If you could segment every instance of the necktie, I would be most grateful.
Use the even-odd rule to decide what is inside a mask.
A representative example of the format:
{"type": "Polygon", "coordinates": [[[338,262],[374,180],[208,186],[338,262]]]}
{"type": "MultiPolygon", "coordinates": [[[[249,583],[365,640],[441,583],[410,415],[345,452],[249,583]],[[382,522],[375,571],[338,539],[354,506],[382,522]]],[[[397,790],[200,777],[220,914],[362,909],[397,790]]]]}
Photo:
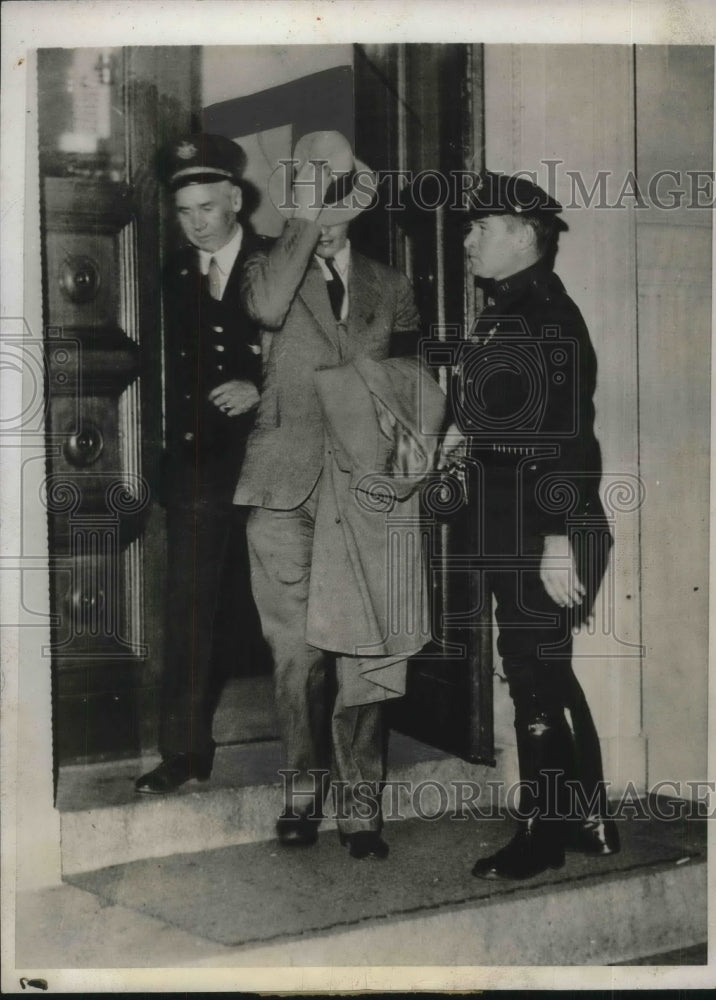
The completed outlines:
{"type": "Polygon", "coordinates": [[[329,298],[335,318],[340,321],[345,292],[344,286],[335,266],[335,262],[333,258],[325,258],[326,265],[331,274],[331,280],[326,281],[329,298]]]}
{"type": "Polygon", "coordinates": [[[216,300],[221,300],[221,273],[218,265],[213,255],[210,260],[208,273],[209,283],[209,291],[212,298],[216,300]]]}

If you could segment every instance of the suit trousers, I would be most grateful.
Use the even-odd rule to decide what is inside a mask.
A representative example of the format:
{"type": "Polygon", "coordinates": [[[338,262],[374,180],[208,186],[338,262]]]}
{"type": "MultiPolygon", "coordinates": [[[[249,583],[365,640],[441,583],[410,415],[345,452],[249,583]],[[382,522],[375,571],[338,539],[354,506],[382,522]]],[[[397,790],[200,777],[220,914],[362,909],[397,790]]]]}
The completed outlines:
{"type": "Polygon", "coordinates": [[[286,809],[321,815],[327,774],[333,775],[339,829],[345,834],[381,828],[380,795],[385,778],[387,745],[381,704],[346,706],[336,680],[335,655],[308,644],[305,639],[317,496],[316,488],[299,507],[285,512],[252,507],[248,518],[247,531],[253,593],[265,638],[273,654],[276,701],[287,773],[286,809]]]}

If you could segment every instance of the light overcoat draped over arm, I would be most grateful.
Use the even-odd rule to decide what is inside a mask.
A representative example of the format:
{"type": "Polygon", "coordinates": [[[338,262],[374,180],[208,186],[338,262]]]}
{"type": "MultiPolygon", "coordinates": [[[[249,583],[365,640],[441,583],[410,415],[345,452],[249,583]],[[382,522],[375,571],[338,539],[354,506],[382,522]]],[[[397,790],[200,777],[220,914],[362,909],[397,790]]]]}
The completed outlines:
{"type": "Polygon", "coordinates": [[[340,367],[317,372],[315,378],[324,416],[326,436],[326,459],[320,483],[308,611],[307,642],[351,656],[408,656],[420,650],[430,637],[425,557],[428,540],[420,509],[420,484],[433,473],[434,457],[444,417],[445,395],[421,363],[408,357],[377,362],[366,358],[340,367]]]}

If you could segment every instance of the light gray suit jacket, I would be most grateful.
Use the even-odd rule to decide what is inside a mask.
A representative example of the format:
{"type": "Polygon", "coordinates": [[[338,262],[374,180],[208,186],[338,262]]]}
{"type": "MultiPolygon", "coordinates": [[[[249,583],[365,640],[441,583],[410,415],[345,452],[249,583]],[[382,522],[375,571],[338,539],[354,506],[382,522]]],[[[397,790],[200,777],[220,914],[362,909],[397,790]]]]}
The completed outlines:
{"type": "Polygon", "coordinates": [[[270,250],[256,254],[246,264],[241,295],[248,314],[262,327],[263,387],[255,424],[247,443],[245,456],[233,503],[289,511],[303,502],[313,489],[324,465],[325,447],[322,413],[314,381],[314,372],[360,358],[383,360],[393,353],[407,353],[397,343],[402,338],[409,342],[419,327],[419,318],[409,281],[403,274],[352,251],[348,285],[349,313],[346,325],[338,324],[332,313],[323,274],[313,255],[321,226],[304,220],[290,220],[270,250]]]}

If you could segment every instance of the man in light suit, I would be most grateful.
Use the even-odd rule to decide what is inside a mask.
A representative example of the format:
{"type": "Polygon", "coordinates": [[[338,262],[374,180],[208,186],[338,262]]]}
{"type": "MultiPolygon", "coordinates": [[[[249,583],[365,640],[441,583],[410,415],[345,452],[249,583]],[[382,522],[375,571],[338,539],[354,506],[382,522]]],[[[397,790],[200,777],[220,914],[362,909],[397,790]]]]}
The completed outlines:
{"type": "Polygon", "coordinates": [[[293,158],[299,165],[293,184],[273,184],[270,192],[276,205],[289,198],[285,228],[271,249],[248,260],[242,284],[245,310],[262,327],[263,387],[254,427],[250,435],[234,501],[251,507],[247,528],[254,595],[265,637],[273,653],[277,704],[287,766],[293,777],[277,827],[279,841],[286,846],[308,846],[316,841],[325,787],[314,771],[329,772],[346,787],[350,803],[359,786],[369,802],[365,810],[351,809],[339,821],[339,835],[353,857],[385,858],[389,848],[381,838],[380,787],[385,775],[386,740],[380,704],[348,705],[336,680],[331,657],[305,640],[319,480],[330,455],[314,376],[317,371],[364,358],[381,361],[393,354],[411,353],[420,320],[406,276],[351,250],[347,223],[369,204],[377,182],[366,166],[354,160],[349,144],[338,132],[306,135],[297,145],[293,158]]]}

